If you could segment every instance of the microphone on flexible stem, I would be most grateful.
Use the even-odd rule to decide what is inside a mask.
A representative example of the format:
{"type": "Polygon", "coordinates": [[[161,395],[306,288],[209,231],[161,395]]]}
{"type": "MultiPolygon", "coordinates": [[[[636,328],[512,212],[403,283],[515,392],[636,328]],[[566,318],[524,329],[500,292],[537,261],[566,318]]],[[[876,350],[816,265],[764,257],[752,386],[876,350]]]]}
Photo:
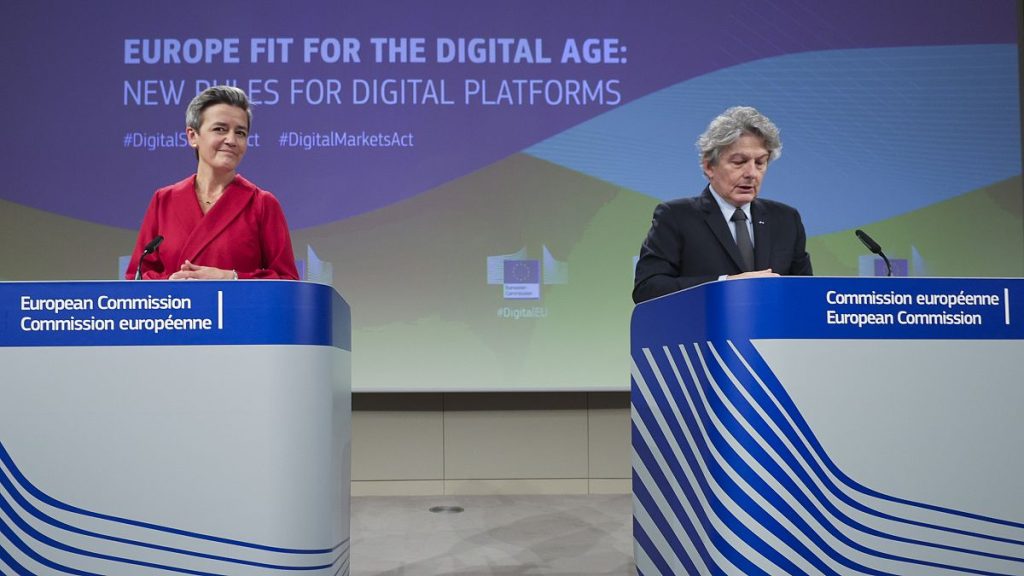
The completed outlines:
{"type": "Polygon", "coordinates": [[[871,253],[881,256],[887,268],[887,276],[892,277],[892,268],[890,262],[883,252],[879,244],[872,239],[868,234],[859,229],[854,231],[858,238],[867,248],[871,253]]]}
{"type": "Polygon", "coordinates": [[[164,239],[162,235],[158,235],[150,241],[144,248],[140,257],[139,260],[135,277],[135,280],[142,280],[142,263],[144,258],[155,251],[156,249],[164,239]]]}

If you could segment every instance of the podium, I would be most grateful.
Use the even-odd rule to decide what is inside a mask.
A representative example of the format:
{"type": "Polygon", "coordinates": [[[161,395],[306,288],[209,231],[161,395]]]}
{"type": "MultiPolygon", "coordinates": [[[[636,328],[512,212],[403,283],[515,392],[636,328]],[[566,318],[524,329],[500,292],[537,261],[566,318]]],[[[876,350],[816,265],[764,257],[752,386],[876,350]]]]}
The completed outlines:
{"type": "Polygon", "coordinates": [[[0,283],[0,574],[287,574],[332,575],[349,573],[349,523],[351,374],[350,310],[330,286],[286,281],[149,281],[127,282],[0,283]]]}
{"type": "Polygon", "coordinates": [[[1024,279],[807,278],[785,277],[710,283],[637,305],[631,326],[634,547],[638,573],[670,575],[889,574],[900,575],[1024,574],[1024,464],[1020,455],[1024,431],[1024,335],[1024,279]]]}

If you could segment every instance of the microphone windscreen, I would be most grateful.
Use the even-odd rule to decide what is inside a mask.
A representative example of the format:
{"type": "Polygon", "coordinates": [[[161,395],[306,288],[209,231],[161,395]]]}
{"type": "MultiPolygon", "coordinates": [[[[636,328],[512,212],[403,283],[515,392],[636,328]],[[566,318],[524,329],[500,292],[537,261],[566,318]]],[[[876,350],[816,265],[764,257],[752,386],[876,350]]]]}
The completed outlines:
{"type": "Polygon", "coordinates": [[[158,235],[144,247],[144,252],[150,253],[156,249],[162,242],[164,238],[162,235],[158,235]]]}
{"type": "Polygon", "coordinates": [[[869,251],[875,254],[879,254],[881,251],[880,245],[876,243],[873,239],[860,229],[856,229],[855,233],[862,243],[867,247],[869,251]]]}

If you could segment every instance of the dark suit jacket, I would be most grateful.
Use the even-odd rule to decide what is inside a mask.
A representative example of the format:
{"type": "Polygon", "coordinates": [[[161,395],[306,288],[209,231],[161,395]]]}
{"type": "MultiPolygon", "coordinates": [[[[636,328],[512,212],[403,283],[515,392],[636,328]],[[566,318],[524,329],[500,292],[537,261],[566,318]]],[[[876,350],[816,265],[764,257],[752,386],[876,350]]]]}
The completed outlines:
{"type": "MultiPolygon", "coordinates": [[[[710,189],[706,187],[700,196],[669,201],[658,205],[654,212],[651,229],[641,248],[639,260],[636,267],[633,300],[637,303],[717,279],[722,275],[732,275],[741,273],[739,252],[727,223],[710,189]]],[[[757,198],[751,205],[755,250],[755,270],[771,269],[781,275],[812,275],[810,257],[805,248],[805,232],[799,213],[794,208],[779,202],[757,198]]]]}

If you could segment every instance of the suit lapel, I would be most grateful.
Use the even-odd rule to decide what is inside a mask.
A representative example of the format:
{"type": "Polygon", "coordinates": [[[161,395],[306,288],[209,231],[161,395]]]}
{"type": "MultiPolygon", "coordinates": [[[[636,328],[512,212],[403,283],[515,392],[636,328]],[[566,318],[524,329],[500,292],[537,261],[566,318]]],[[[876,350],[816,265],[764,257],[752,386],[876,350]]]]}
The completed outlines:
{"type": "MultiPolygon", "coordinates": [[[[184,251],[194,230],[201,224],[203,217],[195,192],[195,175],[175,185],[171,195],[172,200],[171,219],[172,224],[169,229],[186,238],[178,246],[178,253],[170,255],[169,261],[179,264],[183,262],[186,256],[184,251]]],[[[168,242],[161,250],[169,249],[168,246],[174,243],[168,242]]]]}
{"type": "Polygon", "coordinates": [[[704,218],[717,240],[735,264],[739,270],[743,269],[742,261],[738,248],[727,223],[724,218],[721,209],[712,195],[710,188],[706,187],[701,197],[701,207],[704,214],[704,218]]]}
{"type": "Polygon", "coordinates": [[[770,267],[771,245],[771,222],[762,203],[756,200],[751,205],[751,215],[754,233],[755,255],[755,270],[763,270],[770,267]]]}
{"type": "MultiPolygon", "coordinates": [[[[182,260],[189,260],[195,262],[205,247],[216,238],[237,218],[242,214],[245,208],[254,199],[254,186],[240,176],[236,176],[234,180],[225,190],[221,197],[199,222],[190,235],[182,251],[182,260]]],[[[194,208],[201,213],[197,200],[194,208]]]]}

